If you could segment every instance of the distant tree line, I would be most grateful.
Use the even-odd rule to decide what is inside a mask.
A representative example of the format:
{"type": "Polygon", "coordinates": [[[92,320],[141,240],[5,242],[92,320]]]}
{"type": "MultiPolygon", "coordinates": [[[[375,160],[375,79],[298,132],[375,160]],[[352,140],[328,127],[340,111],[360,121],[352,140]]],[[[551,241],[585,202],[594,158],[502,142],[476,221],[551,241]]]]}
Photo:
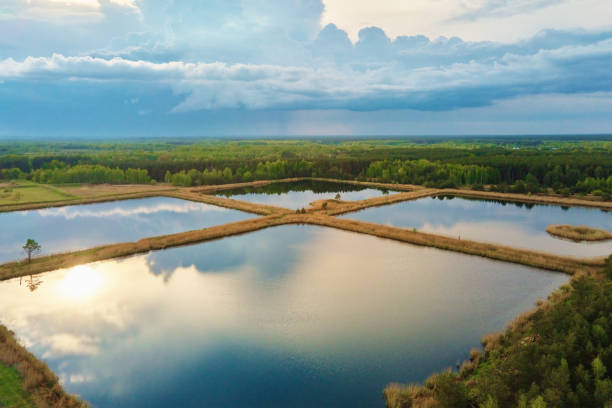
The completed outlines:
{"type": "Polygon", "coordinates": [[[438,187],[454,187],[470,185],[477,189],[489,184],[497,191],[532,193],[552,189],[561,194],[592,193],[607,197],[612,193],[612,143],[605,141],[584,141],[533,143],[516,148],[511,145],[467,143],[455,141],[421,145],[394,140],[359,140],[355,141],[244,141],[137,143],[54,145],[24,145],[16,149],[11,147],[4,150],[21,152],[0,155],[0,179],[25,178],[44,183],[147,183],[152,180],[169,182],[176,185],[187,186],[294,177],[318,177],[372,180],[402,183],[423,184],[438,187]]]}

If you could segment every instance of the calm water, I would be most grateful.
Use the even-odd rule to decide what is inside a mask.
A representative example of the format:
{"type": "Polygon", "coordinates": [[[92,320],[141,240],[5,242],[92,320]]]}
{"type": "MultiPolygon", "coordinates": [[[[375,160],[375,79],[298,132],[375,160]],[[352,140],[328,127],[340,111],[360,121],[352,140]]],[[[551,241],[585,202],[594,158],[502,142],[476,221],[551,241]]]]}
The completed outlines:
{"type": "Polygon", "coordinates": [[[359,212],[344,215],[343,217],[364,221],[386,224],[406,228],[415,228],[421,231],[456,237],[502,244],[511,246],[579,257],[594,257],[612,254],[612,241],[593,243],[578,243],[553,237],[546,232],[547,225],[554,224],[584,225],[612,230],[612,213],[596,209],[540,205],[530,205],[458,198],[427,198],[363,210],[359,212]]]}
{"type": "Polygon", "coordinates": [[[434,249],[421,248],[368,236],[310,226],[283,226],[227,239],[43,274],[39,288],[31,293],[25,281],[14,280],[0,283],[0,320],[17,333],[31,351],[48,362],[70,391],[78,393],[98,407],[253,407],[384,406],[380,391],[390,381],[422,381],[431,373],[462,361],[483,334],[503,328],[507,322],[567,281],[567,276],[434,249]]]}
{"type": "Polygon", "coordinates": [[[265,186],[232,189],[219,192],[218,195],[232,198],[233,199],[294,209],[305,208],[309,207],[311,202],[324,199],[334,199],[338,193],[341,200],[350,201],[357,201],[388,194],[389,190],[369,188],[352,184],[314,181],[307,180],[298,182],[286,183],[275,183],[265,186]]]}
{"type": "Polygon", "coordinates": [[[42,254],[82,249],[104,244],[132,241],[147,237],[169,234],[207,227],[247,219],[254,215],[210,205],[165,197],[151,198],[72,206],[18,212],[0,213],[0,263],[23,258],[25,254],[21,248],[28,238],[33,238],[42,245],[42,254]]]}

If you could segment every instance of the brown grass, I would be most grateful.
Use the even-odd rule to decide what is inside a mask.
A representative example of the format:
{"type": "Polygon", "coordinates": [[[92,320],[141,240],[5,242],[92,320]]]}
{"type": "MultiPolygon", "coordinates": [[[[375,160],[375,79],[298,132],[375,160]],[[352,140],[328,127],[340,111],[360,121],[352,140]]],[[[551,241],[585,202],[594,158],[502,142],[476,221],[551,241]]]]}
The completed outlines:
{"type": "Polygon", "coordinates": [[[535,195],[508,193],[504,193],[485,191],[480,191],[464,189],[444,189],[438,190],[438,194],[477,198],[490,199],[515,202],[556,205],[564,206],[591,207],[599,208],[607,210],[612,210],[612,202],[608,201],[595,201],[583,199],[546,195],[535,195]]]}
{"type": "Polygon", "coordinates": [[[18,371],[23,380],[23,388],[30,394],[36,406],[40,408],[76,408],[85,407],[88,405],[77,398],[66,393],[63,389],[58,379],[45,363],[38,360],[34,355],[29,352],[15,339],[14,334],[5,327],[0,324],[0,363],[14,368],[18,371]]]}
{"type": "MultiPolygon", "coordinates": [[[[83,197],[69,198],[60,200],[33,202],[0,205],[0,212],[20,211],[36,209],[67,206],[72,205],[96,203],[122,200],[138,198],[143,198],[161,196],[171,191],[178,190],[174,187],[162,186],[119,186],[98,185],[87,187],[72,187],[73,188],[88,188],[92,191],[87,195],[83,197]]],[[[54,189],[67,194],[73,194],[65,191],[71,187],[63,187],[59,188],[54,187],[54,189]]]]}
{"type": "Polygon", "coordinates": [[[130,194],[155,191],[172,190],[177,188],[167,184],[150,185],[146,184],[124,184],[120,185],[108,184],[79,184],[77,185],[66,185],[56,186],[57,189],[78,197],[85,198],[115,195],[130,194]]]}
{"type": "Polygon", "coordinates": [[[407,184],[396,184],[388,183],[372,182],[352,180],[347,180],[324,178],[303,178],[309,180],[321,181],[328,182],[350,184],[383,189],[389,190],[404,191],[411,191],[425,188],[422,186],[407,184]]]}
{"type": "Polygon", "coordinates": [[[114,244],[78,251],[52,255],[33,259],[31,264],[24,262],[11,262],[0,265],[0,281],[16,277],[30,275],[92,262],[201,242],[254,231],[278,225],[295,224],[308,224],[335,228],[418,245],[437,248],[550,270],[573,274],[579,272],[591,273],[599,271],[604,265],[604,259],[581,259],[566,257],[498,245],[458,239],[347,219],[341,219],[318,213],[298,214],[285,209],[284,213],[216,226],[205,229],[143,239],[136,242],[114,244]]]}
{"type": "Polygon", "coordinates": [[[197,202],[201,202],[218,206],[242,211],[260,215],[269,215],[289,213],[293,211],[284,208],[261,204],[242,201],[211,195],[203,194],[187,190],[188,189],[181,189],[176,191],[166,192],[161,195],[197,202]]]}
{"type": "Polygon", "coordinates": [[[142,239],[136,242],[121,243],[96,247],[89,249],[46,256],[32,259],[31,265],[25,261],[11,262],[0,265],[0,280],[4,280],[22,276],[32,275],[48,271],[76,266],[81,264],[127,256],[140,253],[197,243],[250,232],[273,226],[291,223],[291,219],[275,216],[270,217],[261,217],[203,229],[168,235],[142,239]]]}
{"type": "Polygon", "coordinates": [[[551,235],[567,239],[578,242],[585,241],[604,241],[612,239],[612,234],[606,230],[584,226],[560,225],[552,224],[547,227],[546,231],[551,235]]]}
{"type": "Polygon", "coordinates": [[[345,219],[341,219],[320,214],[308,214],[301,217],[301,223],[325,226],[351,231],[418,245],[431,247],[474,255],[502,261],[516,263],[539,268],[573,274],[581,271],[590,272],[598,272],[604,265],[604,260],[599,258],[593,259],[582,259],[567,257],[487,243],[482,243],[473,241],[442,236],[377,224],[345,219]]]}
{"type": "Polygon", "coordinates": [[[438,190],[432,189],[423,189],[419,190],[375,197],[359,201],[349,202],[351,201],[342,202],[342,205],[337,205],[333,207],[328,207],[327,211],[325,211],[325,214],[330,215],[338,215],[361,210],[372,207],[381,206],[392,204],[405,201],[413,200],[434,195],[438,192],[438,190]]]}
{"type": "MultiPolygon", "coordinates": [[[[442,194],[458,196],[519,202],[573,206],[594,207],[612,211],[612,202],[592,201],[584,199],[542,195],[533,195],[480,191],[465,189],[434,189],[421,186],[405,184],[395,184],[336,179],[304,177],[274,180],[261,180],[249,182],[206,186],[196,188],[190,187],[174,187],[167,184],[151,185],[111,185],[107,184],[95,185],[56,186],[52,188],[68,195],[73,195],[78,197],[64,200],[46,201],[0,205],[0,212],[14,211],[111,201],[159,196],[167,196],[181,198],[189,196],[194,198],[185,198],[193,201],[210,202],[192,197],[202,193],[208,194],[223,190],[244,187],[252,187],[268,185],[273,183],[294,182],[305,180],[312,180],[351,184],[400,191],[412,192],[415,194],[401,193],[355,202],[338,212],[329,212],[330,216],[371,207],[442,194]]],[[[266,212],[265,215],[279,211],[266,212]]]]}

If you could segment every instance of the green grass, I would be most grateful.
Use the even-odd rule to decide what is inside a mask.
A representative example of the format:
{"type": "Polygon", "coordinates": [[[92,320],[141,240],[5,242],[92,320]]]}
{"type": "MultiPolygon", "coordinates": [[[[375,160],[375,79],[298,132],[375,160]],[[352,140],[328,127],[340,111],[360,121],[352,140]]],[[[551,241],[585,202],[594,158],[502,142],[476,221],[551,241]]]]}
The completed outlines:
{"type": "Polygon", "coordinates": [[[0,205],[13,205],[26,203],[49,202],[64,200],[76,197],[49,185],[43,185],[25,181],[20,181],[13,183],[15,185],[8,187],[0,187],[0,205]]]}
{"type": "Polygon", "coordinates": [[[0,408],[34,408],[35,406],[30,396],[22,387],[22,379],[18,372],[13,368],[0,364],[0,408]]]}

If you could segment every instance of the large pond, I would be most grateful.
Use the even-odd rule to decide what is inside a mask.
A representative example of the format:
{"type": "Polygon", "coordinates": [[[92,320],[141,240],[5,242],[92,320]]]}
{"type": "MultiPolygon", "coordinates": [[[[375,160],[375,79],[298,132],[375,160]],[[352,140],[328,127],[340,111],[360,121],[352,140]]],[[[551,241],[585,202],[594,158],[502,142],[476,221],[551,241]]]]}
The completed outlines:
{"type": "Polygon", "coordinates": [[[176,233],[246,219],[254,215],[210,205],[165,197],[150,198],[71,206],[16,212],[0,213],[0,263],[24,258],[22,247],[28,238],[35,239],[42,247],[41,254],[45,254],[82,249],[104,244],[132,241],[147,237],[176,233]]]}
{"type": "Polygon", "coordinates": [[[341,183],[307,180],[296,182],[283,182],[273,183],[263,186],[238,188],[220,191],[218,195],[227,197],[238,200],[276,206],[292,209],[308,208],[313,201],[325,199],[334,199],[339,195],[341,200],[348,201],[356,201],[376,197],[385,194],[389,194],[389,190],[379,189],[345,183],[341,183]]]}
{"type": "Polygon", "coordinates": [[[389,381],[423,381],[428,375],[466,358],[471,347],[477,346],[482,335],[498,329],[568,280],[567,276],[481,258],[404,244],[364,235],[310,226],[282,226],[236,237],[57,271],[33,278],[0,282],[0,318],[36,355],[44,359],[62,379],[68,391],[78,393],[98,407],[246,407],[383,406],[381,390],[389,381]]]}
{"type": "Polygon", "coordinates": [[[495,243],[522,248],[578,257],[590,257],[612,255],[612,241],[589,243],[579,243],[550,236],[546,231],[547,225],[556,224],[583,225],[612,230],[612,213],[597,209],[540,205],[470,199],[455,197],[429,197],[422,199],[373,208],[354,213],[347,214],[342,217],[406,228],[415,228],[420,231],[475,240],[495,243]]]}

